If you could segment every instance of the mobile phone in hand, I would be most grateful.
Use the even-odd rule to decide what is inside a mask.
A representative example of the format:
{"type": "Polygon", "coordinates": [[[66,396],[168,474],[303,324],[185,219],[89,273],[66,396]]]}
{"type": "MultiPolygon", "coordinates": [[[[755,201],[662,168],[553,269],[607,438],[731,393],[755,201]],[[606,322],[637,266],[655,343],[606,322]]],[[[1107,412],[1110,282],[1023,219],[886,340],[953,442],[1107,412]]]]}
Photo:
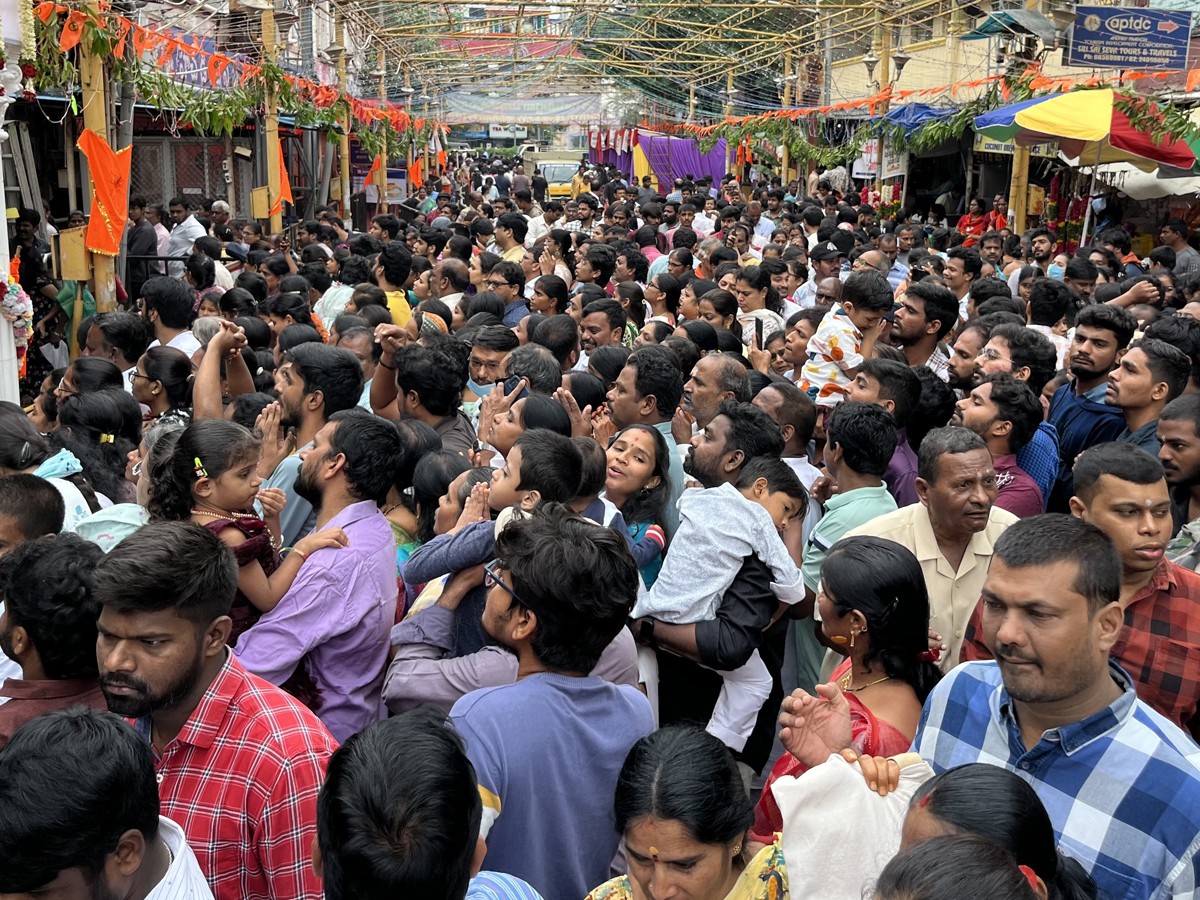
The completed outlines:
{"type": "MultiPolygon", "coordinates": [[[[518,388],[523,380],[521,376],[511,376],[503,382],[503,392],[506,397],[518,388]]],[[[525,397],[527,393],[527,389],[522,389],[513,400],[519,400],[525,397]]]]}

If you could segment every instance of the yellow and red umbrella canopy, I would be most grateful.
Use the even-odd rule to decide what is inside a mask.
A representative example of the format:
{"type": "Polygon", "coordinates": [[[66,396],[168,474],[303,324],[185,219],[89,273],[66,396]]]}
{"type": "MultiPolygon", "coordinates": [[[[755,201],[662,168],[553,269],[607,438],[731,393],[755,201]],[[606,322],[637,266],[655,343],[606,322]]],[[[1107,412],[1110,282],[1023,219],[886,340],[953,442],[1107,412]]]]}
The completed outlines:
{"type": "Polygon", "coordinates": [[[1022,146],[1057,141],[1064,155],[1077,158],[1084,165],[1113,162],[1128,162],[1147,170],[1160,166],[1192,170],[1197,164],[1197,152],[1187,141],[1168,137],[1160,140],[1134,125],[1118,105],[1121,95],[1109,88],[1077,91],[1030,99],[993,110],[976,118],[975,130],[994,139],[1013,140],[1022,146]]]}

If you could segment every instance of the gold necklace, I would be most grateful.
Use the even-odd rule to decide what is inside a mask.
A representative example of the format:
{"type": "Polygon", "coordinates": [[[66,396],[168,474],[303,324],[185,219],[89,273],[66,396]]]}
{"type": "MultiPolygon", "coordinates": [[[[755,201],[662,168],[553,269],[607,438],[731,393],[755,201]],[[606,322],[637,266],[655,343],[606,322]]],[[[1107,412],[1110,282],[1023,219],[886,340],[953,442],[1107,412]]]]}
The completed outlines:
{"type": "Polygon", "coordinates": [[[193,508],[189,511],[193,514],[203,515],[232,522],[238,521],[242,519],[253,518],[259,518],[255,515],[246,513],[235,513],[231,515],[213,512],[206,510],[193,508]]]}
{"type": "Polygon", "coordinates": [[[857,687],[851,687],[853,676],[853,670],[851,669],[838,680],[838,688],[844,692],[849,692],[856,693],[889,680],[892,680],[892,676],[887,676],[857,687]]]}

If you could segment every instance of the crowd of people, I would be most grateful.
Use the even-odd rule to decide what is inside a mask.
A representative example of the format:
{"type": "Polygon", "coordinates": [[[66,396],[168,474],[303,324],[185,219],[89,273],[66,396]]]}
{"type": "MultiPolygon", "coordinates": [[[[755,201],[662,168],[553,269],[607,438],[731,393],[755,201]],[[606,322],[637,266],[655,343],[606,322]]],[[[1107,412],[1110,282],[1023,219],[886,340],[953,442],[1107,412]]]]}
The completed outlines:
{"type": "MultiPolygon", "coordinates": [[[[595,900],[799,898],[905,900],[1154,900],[1200,896],[1200,266],[1186,222],[1169,220],[1145,261],[1119,226],[1067,256],[1051,230],[1010,228],[1003,198],[966,200],[956,229],[879,215],[836,173],[786,185],[682,178],[667,186],[581,165],[568,200],[547,199],[545,180],[519,166],[465,164],[357,230],[329,208],[275,236],[216,202],[132,200],[121,309],[86,316],[62,365],[31,349],[24,408],[0,402],[0,896],[249,900],[393,897],[595,900]]],[[[22,210],[17,225],[20,280],[37,302],[35,341],[61,347],[69,321],[44,259],[37,212],[22,210]]]]}

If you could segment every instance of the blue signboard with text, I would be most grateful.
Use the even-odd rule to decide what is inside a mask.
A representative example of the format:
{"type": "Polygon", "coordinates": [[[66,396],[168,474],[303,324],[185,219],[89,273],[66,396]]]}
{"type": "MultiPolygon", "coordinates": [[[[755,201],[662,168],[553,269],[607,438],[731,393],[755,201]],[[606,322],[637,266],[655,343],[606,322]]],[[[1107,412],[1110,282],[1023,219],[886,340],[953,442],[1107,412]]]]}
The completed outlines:
{"type": "Polygon", "coordinates": [[[1145,8],[1078,5],[1071,37],[1067,61],[1069,65],[1097,68],[1132,68],[1142,70],[1177,70],[1186,68],[1192,24],[1192,12],[1145,8]]]}

